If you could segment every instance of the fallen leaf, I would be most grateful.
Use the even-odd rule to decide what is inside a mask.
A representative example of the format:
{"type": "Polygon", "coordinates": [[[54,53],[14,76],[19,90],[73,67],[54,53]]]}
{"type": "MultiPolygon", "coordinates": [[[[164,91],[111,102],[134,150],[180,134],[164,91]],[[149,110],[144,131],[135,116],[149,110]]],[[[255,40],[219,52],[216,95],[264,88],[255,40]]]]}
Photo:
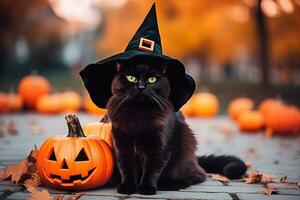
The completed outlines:
{"type": "Polygon", "coordinates": [[[252,183],[264,183],[264,184],[272,182],[272,181],[274,177],[274,175],[270,174],[262,173],[258,171],[253,171],[252,173],[248,174],[246,178],[244,178],[245,183],[249,184],[252,183]]]}
{"type": "Polygon", "coordinates": [[[84,193],[82,191],[81,193],[77,193],[73,196],[69,197],[68,200],[76,200],[80,198],[84,193]]]}
{"type": "Polygon", "coordinates": [[[34,173],[36,173],[36,160],[37,148],[35,147],[36,148],[32,150],[27,158],[16,164],[10,165],[4,168],[5,169],[0,169],[0,181],[10,178],[11,182],[18,183],[19,183],[20,180],[23,180],[20,182],[26,181],[24,180],[32,178],[31,174],[34,173]]]}
{"type": "Polygon", "coordinates": [[[36,144],[33,150],[32,149],[28,157],[27,158],[29,162],[36,162],[38,150],[36,144]]]}
{"type": "Polygon", "coordinates": [[[209,177],[213,180],[219,181],[224,183],[228,183],[229,181],[230,180],[226,177],[219,174],[208,173],[208,177],[209,177]]]}
{"type": "Polygon", "coordinates": [[[265,194],[269,196],[272,194],[276,193],[276,190],[273,188],[264,188],[263,190],[258,192],[258,193],[265,194]]]}
{"type": "Polygon", "coordinates": [[[26,159],[14,165],[10,165],[3,169],[4,170],[4,174],[3,171],[1,174],[3,175],[0,177],[0,181],[4,180],[10,177],[11,177],[11,182],[18,183],[21,178],[21,176],[27,173],[28,169],[28,160],[26,159]]]}
{"type": "Polygon", "coordinates": [[[287,176],[286,175],[280,178],[280,183],[286,183],[287,181],[287,176]]]}
{"type": "Polygon", "coordinates": [[[24,186],[27,188],[32,187],[36,187],[40,185],[41,183],[41,181],[39,175],[36,173],[32,173],[31,176],[31,178],[24,181],[24,186]]]}
{"type": "Polygon", "coordinates": [[[17,133],[17,129],[16,129],[14,121],[10,121],[7,126],[7,133],[10,135],[16,135],[17,133]]]}
{"type": "Polygon", "coordinates": [[[30,187],[26,189],[31,193],[28,199],[29,200],[50,200],[52,199],[49,193],[46,189],[44,190],[39,191],[34,187],[30,187]]]}

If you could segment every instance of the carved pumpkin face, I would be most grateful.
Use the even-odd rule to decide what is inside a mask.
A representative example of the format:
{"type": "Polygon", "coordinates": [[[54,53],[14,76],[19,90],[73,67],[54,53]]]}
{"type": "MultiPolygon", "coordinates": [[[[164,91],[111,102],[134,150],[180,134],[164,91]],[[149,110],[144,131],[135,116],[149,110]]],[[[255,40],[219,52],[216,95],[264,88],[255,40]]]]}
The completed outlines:
{"type": "Polygon", "coordinates": [[[102,186],[109,181],[113,171],[113,157],[109,146],[102,140],[100,140],[95,137],[85,137],[83,133],[78,134],[78,130],[82,130],[80,126],[76,125],[68,124],[70,129],[74,128],[74,133],[67,136],[58,136],[47,139],[41,147],[37,159],[38,172],[42,180],[49,185],[56,188],[69,189],[73,190],[89,189],[102,186]]]}

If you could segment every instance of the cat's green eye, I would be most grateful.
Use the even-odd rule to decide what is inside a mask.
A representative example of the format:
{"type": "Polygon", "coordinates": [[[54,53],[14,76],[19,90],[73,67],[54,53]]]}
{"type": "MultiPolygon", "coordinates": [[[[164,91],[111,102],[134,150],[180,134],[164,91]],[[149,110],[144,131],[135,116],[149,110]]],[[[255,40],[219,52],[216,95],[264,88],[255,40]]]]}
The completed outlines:
{"type": "Polygon", "coordinates": [[[135,83],[137,81],[136,77],[131,75],[127,75],[126,78],[129,82],[135,83]]]}
{"type": "Polygon", "coordinates": [[[157,78],[155,77],[149,77],[148,80],[149,83],[155,83],[157,80],[157,78]]]}

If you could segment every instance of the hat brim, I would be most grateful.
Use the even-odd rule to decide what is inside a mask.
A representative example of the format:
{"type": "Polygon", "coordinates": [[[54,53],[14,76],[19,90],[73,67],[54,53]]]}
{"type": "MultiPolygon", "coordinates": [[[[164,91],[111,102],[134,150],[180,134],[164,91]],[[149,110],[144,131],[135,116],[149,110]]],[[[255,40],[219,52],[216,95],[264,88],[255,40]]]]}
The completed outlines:
{"type": "Polygon", "coordinates": [[[116,62],[120,62],[138,58],[143,58],[150,59],[161,60],[167,63],[167,68],[166,75],[169,80],[171,89],[169,99],[173,106],[175,111],[178,111],[190,98],[193,94],[195,89],[195,83],[192,77],[186,74],[184,66],[179,60],[160,54],[134,50],[132,51],[126,51],[122,53],[112,56],[93,64],[90,64],[83,69],[80,73],[80,75],[89,94],[92,100],[97,106],[101,108],[105,108],[108,101],[111,96],[112,96],[111,87],[112,82],[117,72],[116,67],[116,62]]]}

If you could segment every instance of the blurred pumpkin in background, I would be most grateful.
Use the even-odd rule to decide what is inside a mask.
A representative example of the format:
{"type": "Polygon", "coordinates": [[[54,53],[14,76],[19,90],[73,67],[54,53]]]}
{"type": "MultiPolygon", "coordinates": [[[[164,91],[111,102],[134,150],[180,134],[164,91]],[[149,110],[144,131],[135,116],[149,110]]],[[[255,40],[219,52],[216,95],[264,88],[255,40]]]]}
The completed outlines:
{"type": "Polygon", "coordinates": [[[26,76],[20,81],[18,91],[20,95],[23,99],[26,104],[31,108],[36,108],[36,105],[39,98],[44,95],[49,94],[51,90],[51,86],[49,82],[45,77],[38,75],[30,75],[26,76]]]}
{"type": "Polygon", "coordinates": [[[8,98],[10,110],[16,112],[22,110],[23,106],[23,100],[21,96],[17,94],[13,93],[9,93],[8,96],[8,98]]]}
{"type": "Polygon", "coordinates": [[[45,114],[54,114],[59,113],[62,109],[62,102],[59,94],[55,94],[51,95],[45,95],[41,97],[38,99],[36,108],[38,112],[45,114]]]}
{"type": "Polygon", "coordinates": [[[267,112],[268,112],[268,110],[276,109],[278,106],[282,106],[284,104],[280,101],[275,99],[270,99],[272,98],[263,100],[259,106],[259,111],[264,114],[267,112]]]}
{"type": "Polygon", "coordinates": [[[60,94],[60,95],[62,107],[62,111],[67,112],[74,112],[78,111],[81,107],[81,96],[77,93],[73,91],[67,91],[60,94]]]}
{"type": "Polygon", "coordinates": [[[83,126],[83,130],[86,135],[92,135],[96,136],[100,139],[102,139],[109,144],[110,147],[112,147],[112,124],[110,123],[95,122],[91,122],[83,126]]]}
{"type": "Polygon", "coordinates": [[[114,166],[112,151],[106,142],[93,136],[85,136],[78,119],[75,115],[66,115],[66,120],[69,130],[68,136],[55,136],[47,139],[41,146],[37,156],[37,170],[42,182],[45,184],[55,188],[70,190],[85,190],[100,187],[109,181],[112,175],[114,166]]]}
{"type": "Polygon", "coordinates": [[[219,104],[218,98],[213,94],[212,93],[204,92],[202,93],[198,93],[193,96],[191,100],[191,104],[192,108],[191,109],[192,115],[194,115],[198,117],[213,117],[218,112],[219,104]]]}
{"type": "Polygon", "coordinates": [[[241,113],[238,118],[237,120],[239,127],[241,131],[252,132],[260,130],[264,127],[264,118],[261,112],[257,111],[246,111],[242,113],[241,113]]]}
{"type": "Polygon", "coordinates": [[[264,114],[266,127],[269,132],[276,134],[299,134],[300,132],[300,112],[298,108],[282,104],[267,110],[264,114]]]}
{"type": "Polygon", "coordinates": [[[237,120],[240,114],[246,111],[249,111],[253,109],[254,105],[254,101],[248,98],[236,98],[229,103],[228,108],[228,112],[231,119],[236,120],[237,120]]]}
{"type": "Polygon", "coordinates": [[[193,103],[193,97],[195,96],[192,96],[187,103],[183,105],[180,109],[180,110],[183,114],[185,117],[189,117],[193,115],[193,106],[192,101],[193,103]]]}
{"type": "Polygon", "coordinates": [[[92,101],[88,93],[86,91],[84,98],[84,106],[88,113],[98,115],[105,115],[107,113],[107,109],[103,109],[96,106],[92,101]]]}
{"type": "Polygon", "coordinates": [[[10,111],[10,107],[8,95],[5,93],[1,92],[0,95],[0,113],[8,113],[10,111]]]}

